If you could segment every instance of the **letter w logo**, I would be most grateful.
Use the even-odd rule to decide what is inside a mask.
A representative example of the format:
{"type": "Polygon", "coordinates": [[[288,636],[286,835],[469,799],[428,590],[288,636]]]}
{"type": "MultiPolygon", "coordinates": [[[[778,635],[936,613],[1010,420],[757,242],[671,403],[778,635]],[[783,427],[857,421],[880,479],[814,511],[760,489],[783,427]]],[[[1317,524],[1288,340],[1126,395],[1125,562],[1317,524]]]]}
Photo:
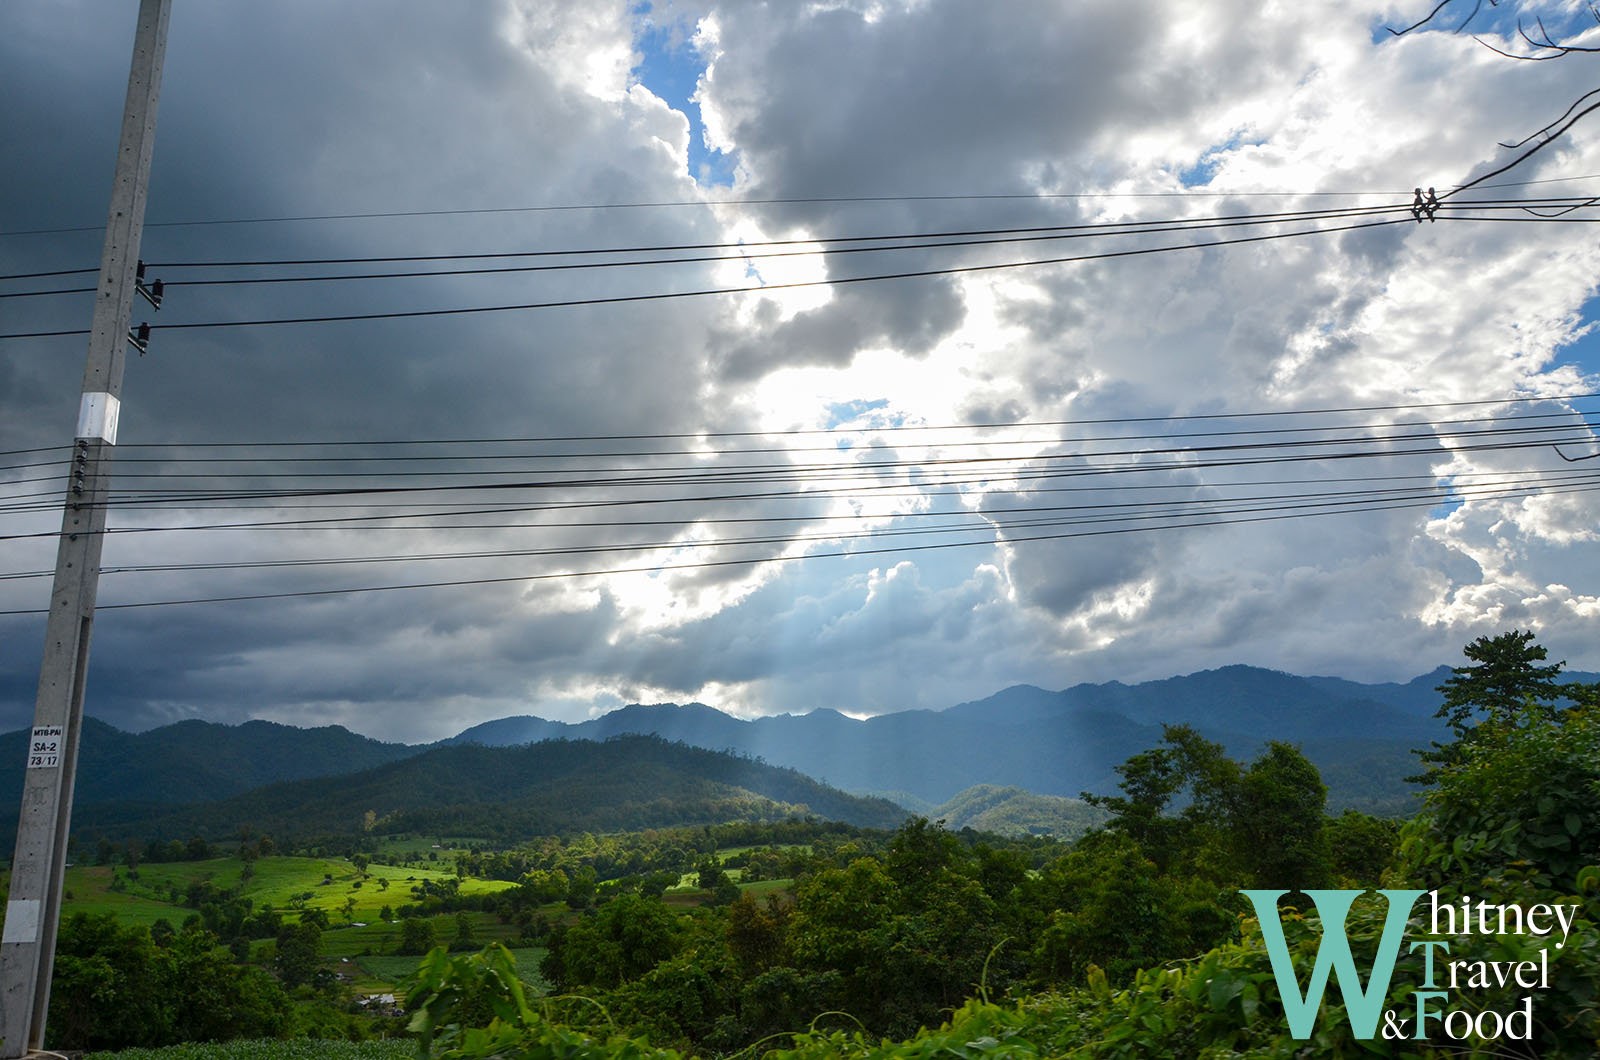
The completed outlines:
{"type": "Polygon", "coordinates": [[[1287,890],[1242,890],[1255,909],[1293,1038],[1309,1039],[1331,969],[1337,976],[1351,1028],[1357,1038],[1370,1040],[1374,1037],[1411,907],[1424,890],[1379,890],[1388,901],[1387,916],[1368,984],[1364,991],[1349,948],[1345,922],[1354,899],[1364,891],[1317,889],[1308,890],[1324,929],[1307,989],[1302,997],[1275,903],[1287,890]]]}

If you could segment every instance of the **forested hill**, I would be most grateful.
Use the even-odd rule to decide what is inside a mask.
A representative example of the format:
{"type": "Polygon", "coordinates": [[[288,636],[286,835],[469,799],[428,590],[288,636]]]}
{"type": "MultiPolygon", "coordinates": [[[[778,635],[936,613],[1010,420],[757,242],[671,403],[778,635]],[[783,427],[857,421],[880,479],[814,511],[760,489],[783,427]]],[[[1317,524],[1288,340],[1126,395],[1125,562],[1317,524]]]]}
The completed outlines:
{"type": "Polygon", "coordinates": [[[1084,684],[1054,692],[1023,685],[940,711],[914,710],[856,720],[832,710],[743,721],[701,705],[632,706],[574,726],[535,718],[508,718],[469,728],[454,739],[500,746],[555,737],[598,739],[619,731],[645,731],[701,746],[734,749],[794,768],[848,790],[903,792],[937,806],[973,785],[994,784],[1059,796],[1115,790],[1115,765],[1160,741],[1162,724],[1188,723],[1238,756],[1249,756],[1269,738],[1298,743],[1323,772],[1333,806],[1403,812],[1413,791],[1403,780],[1417,770],[1412,750],[1443,734],[1443,726],[1432,717],[1440,699],[1434,689],[1450,672],[1443,667],[1403,684],[1368,685],[1332,678],[1308,678],[1245,665],[1138,684],[1084,684]]]}
{"type": "Polygon", "coordinates": [[[604,742],[558,741],[508,748],[461,745],[435,748],[407,759],[346,776],[278,783],[220,801],[180,807],[152,807],[118,803],[81,806],[74,819],[75,832],[171,839],[197,834],[216,839],[235,835],[242,824],[279,837],[353,833],[362,828],[520,839],[536,834],[629,830],[781,818],[806,813],[868,827],[893,828],[904,822],[905,810],[885,800],[861,798],[827,787],[795,771],[647,736],[625,736],[604,742]]]}
{"type": "MultiPolygon", "coordinates": [[[[1306,677],[1241,665],[1137,684],[1081,684],[1057,692],[1021,685],[940,711],[912,710],[857,720],[831,710],[745,721],[700,704],[627,707],[575,726],[528,716],[502,719],[467,729],[454,739],[501,746],[551,738],[601,739],[616,732],[649,732],[704,747],[733,749],[801,770],[847,790],[900,792],[936,806],[975,785],[1015,786],[1040,794],[1073,797],[1084,791],[1104,793],[1116,790],[1115,766],[1160,741],[1162,724],[1189,724],[1236,756],[1248,757],[1273,738],[1298,744],[1322,772],[1332,809],[1351,807],[1382,813],[1411,813],[1415,789],[1404,780],[1418,770],[1412,750],[1444,736],[1445,726],[1433,716],[1441,700],[1436,688],[1451,672],[1443,666],[1405,683],[1366,684],[1329,677],[1306,677]]],[[[1592,681],[1597,675],[1568,672],[1563,679],[1592,681]]]]}
{"type": "MultiPolygon", "coordinates": [[[[698,747],[755,756],[849,791],[904,792],[907,804],[938,806],[974,785],[1014,786],[1040,794],[1066,796],[1116,790],[1115,765],[1160,741],[1162,723],[1189,723],[1239,757],[1248,757],[1268,738],[1299,743],[1330,786],[1330,806],[1407,813],[1413,789],[1403,779],[1417,770],[1411,750],[1441,736],[1435,688],[1450,672],[1443,667],[1403,684],[1368,684],[1234,666],[1142,684],[1084,684],[1056,692],[1023,685],[940,711],[914,710],[859,721],[832,710],[745,721],[701,705],[630,706],[577,725],[528,717],[506,718],[469,728],[446,744],[516,745],[545,739],[602,740],[623,733],[650,733],[698,747]]],[[[186,804],[235,796],[267,783],[346,774],[410,758],[429,748],[379,742],[335,726],[307,730],[257,720],[236,727],[191,720],[138,734],[125,733],[89,717],[84,724],[76,800],[79,821],[87,807],[105,803],[186,804]]],[[[0,799],[13,807],[2,818],[13,821],[25,761],[26,729],[0,735],[0,799]]],[[[1597,675],[1569,674],[1570,679],[1595,680],[1597,675]]]]}
{"type": "MultiPolygon", "coordinates": [[[[192,719],[137,734],[119,730],[89,716],[83,722],[74,798],[77,805],[126,800],[163,804],[180,804],[222,798],[273,782],[350,773],[415,755],[420,748],[377,741],[337,726],[306,729],[264,721],[250,721],[236,727],[192,719]]],[[[0,734],[0,796],[13,806],[22,788],[29,729],[0,734]]]]}

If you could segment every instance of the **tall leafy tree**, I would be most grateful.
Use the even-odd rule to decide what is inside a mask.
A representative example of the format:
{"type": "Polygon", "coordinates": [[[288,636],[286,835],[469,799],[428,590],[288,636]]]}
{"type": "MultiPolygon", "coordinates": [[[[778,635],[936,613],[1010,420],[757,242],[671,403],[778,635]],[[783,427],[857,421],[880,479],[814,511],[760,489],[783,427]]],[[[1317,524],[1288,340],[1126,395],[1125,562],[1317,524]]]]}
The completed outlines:
{"type": "Polygon", "coordinates": [[[1453,668],[1452,676],[1437,688],[1445,697],[1435,716],[1448,720],[1459,739],[1483,716],[1502,723],[1513,722],[1527,706],[1539,707],[1542,716],[1554,717],[1554,710],[1549,705],[1564,698],[1565,692],[1557,678],[1565,662],[1543,665],[1548,650],[1535,642],[1533,631],[1514,630],[1494,637],[1480,637],[1465,647],[1464,654],[1474,665],[1453,668]]]}
{"type": "Polygon", "coordinates": [[[1168,871],[1180,856],[1193,854],[1204,845],[1216,845],[1222,827],[1232,818],[1239,787],[1240,765],[1228,758],[1222,745],[1204,738],[1189,725],[1163,726],[1163,746],[1135,754],[1115,769],[1121,776],[1122,796],[1104,796],[1083,792],[1082,799],[1113,814],[1106,827],[1132,838],[1162,873],[1168,871]],[[1187,794],[1188,803],[1181,812],[1173,812],[1173,803],[1187,794]]]}
{"type": "Polygon", "coordinates": [[[1481,636],[1463,648],[1472,665],[1454,667],[1450,678],[1436,688],[1445,697],[1435,715],[1450,724],[1454,738],[1450,743],[1432,742],[1429,749],[1415,751],[1428,768],[1421,774],[1408,779],[1417,783],[1434,783],[1442,770],[1460,762],[1463,746],[1478,737],[1481,724],[1516,725],[1523,715],[1551,721],[1560,713],[1555,704],[1569,695],[1557,678],[1565,662],[1546,664],[1547,650],[1536,642],[1533,631],[1513,630],[1493,637],[1481,636]]]}
{"type": "Polygon", "coordinates": [[[179,1041],[278,1036],[287,1029],[291,1006],[281,987],[260,969],[232,964],[212,933],[197,929],[170,936],[162,947],[154,944],[146,928],[118,926],[115,915],[74,913],[62,921],[51,993],[47,1043],[51,1049],[89,1050],[168,1045],[179,1041]]]}
{"type": "Polygon", "coordinates": [[[1325,884],[1328,870],[1323,833],[1326,789],[1316,768],[1297,747],[1273,740],[1240,777],[1229,828],[1239,863],[1247,868],[1255,887],[1282,888],[1301,891],[1325,884]]]}

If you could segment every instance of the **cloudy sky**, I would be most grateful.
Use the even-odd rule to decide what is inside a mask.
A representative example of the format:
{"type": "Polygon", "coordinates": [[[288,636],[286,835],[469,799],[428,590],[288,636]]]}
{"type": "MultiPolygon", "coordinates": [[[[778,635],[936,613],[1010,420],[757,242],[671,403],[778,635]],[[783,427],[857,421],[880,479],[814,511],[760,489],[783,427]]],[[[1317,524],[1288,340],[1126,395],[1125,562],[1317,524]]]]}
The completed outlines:
{"type": "MultiPolygon", "coordinates": [[[[1515,63],[1447,23],[1395,38],[1432,3],[845,0],[812,3],[176,1],[168,47],[142,256],[169,285],[148,355],[129,360],[86,711],[129,730],[190,718],[336,724],[385,739],[427,741],[509,713],[576,720],[628,702],[699,701],[741,714],[942,707],[1014,685],[1150,679],[1235,663],[1366,680],[1403,680],[1452,661],[1473,636],[1526,627],[1575,668],[1600,669],[1596,505],[1584,417],[1600,408],[1593,307],[1600,252],[1586,223],[1457,202],[1600,195],[1600,118],[1589,118],[1517,168],[1447,200],[1433,225],[1408,216],[1415,185],[1448,190],[1491,171],[1594,84],[1591,60],[1515,63]],[[559,307],[291,324],[250,322],[554,303],[559,307]],[[337,281],[302,278],[376,272],[451,274],[337,281]]],[[[0,8],[0,274],[93,268],[98,256],[137,3],[131,0],[10,0],[0,8]]],[[[0,724],[20,728],[32,714],[63,470],[78,400],[83,337],[0,339],[0,724]]],[[[84,294],[0,298],[0,334],[87,328],[84,294]]],[[[0,282],[0,294],[92,286],[87,274],[0,282]]],[[[1538,6],[1562,33],[1595,33],[1565,3],[1538,6]]],[[[1503,4],[1478,35],[1511,48],[1503,4]]]]}

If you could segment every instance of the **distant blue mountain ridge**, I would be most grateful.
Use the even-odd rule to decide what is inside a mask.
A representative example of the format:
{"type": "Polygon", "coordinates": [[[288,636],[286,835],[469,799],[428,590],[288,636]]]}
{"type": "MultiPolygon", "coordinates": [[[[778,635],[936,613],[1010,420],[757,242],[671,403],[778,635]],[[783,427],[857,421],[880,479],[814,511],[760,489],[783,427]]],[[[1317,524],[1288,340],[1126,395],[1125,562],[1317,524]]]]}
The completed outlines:
{"type": "MultiPolygon", "coordinates": [[[[227,798],[271,783],[351,774],[449,745],[513,746],[555,739],[601,741],[625,734],[651,734],[707,750],[728,751],[790,768],[848,792],[901,792],[919,804],[939,806],[975,785],[1014,787],[1043,795],[1068,796],[1115,791],[1118,764],[1161,741],[1163,724],[1189,724],[1242,760],[1252,757],[1269,739],[1296,743],[1319,768],[1329,788],[1329,808],[1355,807],[1380,812],[1408,812],[1416,792],[1403,778],[1419,770],[1412,750],[1443,736],[1437,687],[1451,672],[1445,666],[1404,683],[1369,684],[1328,677],[1307,677],[1240,665],[1136,684],[1080,684],[1057,692],[1018,684],[986,698],[937,710],[910,710],[858,720],[831,709],[746,720],[698,703],[631,705],[577,724],[524,716],[485,721],[433,746],[383,743],[336,726],[308,729],[258,721],[232,726],[192,720],[132,735],[90,718],[85,721],[75,800],[80,806],[103,804],[173,806],[227,798]]],[[[27,730],[0,735],[0,797],[13,805],[20,795],[27,730]]],[[[1568,673],[1567,679],[1595,681],[1600,674],[1568,673]]]]}
{"type": "Polygon", "coordinates": [[[1080,684],[1057,692],[1020,684],[981,699],[940,710],[911,710],[856,720],[834,710],[742,720],[701,704],[631,705],[582,723],[563,723],[530,716],[502,718],[468,728],[449,741],[501,746],[553,739],[601,740],[622,732],[651,733],[709,749],[731,750],[793,768],[846,791],[899,791],[936,805],[977,784],[1016,786],[1041,794],[1066,796],[1116,790],[1115,766],[1161,740],[1163,724],[1189,724],[1239,758],[1250,758],[1268,739],[1297,743],[1323,772],[1333,806],[1401,812],[1414,795],[1403,779],[1419,769],[1410,749],[1425,746],[1445,731],[1433,716],[1441,700],[1436,688],[1451,672],[1444,666],[1405,683],[1368,684],[1327,677],[1302,677],[1240,664],[1178,677],[1139,683],[1080,684]]]}

